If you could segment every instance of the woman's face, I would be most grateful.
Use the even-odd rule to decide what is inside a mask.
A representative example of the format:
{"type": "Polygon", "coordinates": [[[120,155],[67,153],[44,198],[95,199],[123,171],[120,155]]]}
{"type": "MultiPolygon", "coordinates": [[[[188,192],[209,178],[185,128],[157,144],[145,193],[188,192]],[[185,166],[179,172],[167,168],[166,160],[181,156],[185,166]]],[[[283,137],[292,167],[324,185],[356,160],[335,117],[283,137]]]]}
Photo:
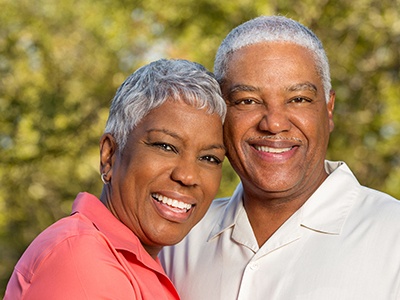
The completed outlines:
{"type": "Polygon", "coordinates": [[[162,246],[178,243],[205,214],[219,187],[225,150],[223,143],[221,118],[215,114],[210,115],[204,110],[200,110],[186,104],[182,101],[166,101],[163,105],[152,110],[130,133],[126,146],[121,152],[116,147],[113,137],[109,135],[104,135],[101,142],[102,171],[110,170],[107,177],[110,181],[110,199],[106,200],[109,209],[116,217],[136,234],[145,248],[155,258],[162,246]]]}

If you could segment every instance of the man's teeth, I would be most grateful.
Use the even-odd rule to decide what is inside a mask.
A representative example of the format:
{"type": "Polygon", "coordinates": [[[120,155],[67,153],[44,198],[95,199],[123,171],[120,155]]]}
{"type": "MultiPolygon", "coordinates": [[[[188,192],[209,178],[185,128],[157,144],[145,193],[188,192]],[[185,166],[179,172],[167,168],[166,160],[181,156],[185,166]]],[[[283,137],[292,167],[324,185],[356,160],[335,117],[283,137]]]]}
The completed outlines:
{"type": "Polygon", "coordinates": [[[165,196],[158,194],[152,194],[152,197],[161,202],[164,204],[166,204],[173,207],[183,209],[188,210],[193,206],[190,204],[188,204],[178,200],[169,198],[165,196]]]}
{"type": "Polygon", "coordinates": [[[265,146],[255,146],[255,148],[259,151],[267,152],[272,153],[281,153],[289,151],[293,148],[292,147],[284,148],[273,148],[265,146]]]}

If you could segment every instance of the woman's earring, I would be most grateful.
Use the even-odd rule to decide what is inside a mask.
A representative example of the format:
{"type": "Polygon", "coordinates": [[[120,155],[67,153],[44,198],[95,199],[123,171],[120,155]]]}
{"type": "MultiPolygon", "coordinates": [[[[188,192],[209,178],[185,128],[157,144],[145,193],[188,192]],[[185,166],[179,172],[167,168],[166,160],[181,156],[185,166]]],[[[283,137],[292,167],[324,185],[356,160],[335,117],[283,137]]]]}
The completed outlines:
{"type": "Polygon", "coordinates": [[[108,181],[106,181],[105,177],[107,174],[106,173],[102,173],[101,175],[101,179],[104,184],[108,184],[108,181]]]}

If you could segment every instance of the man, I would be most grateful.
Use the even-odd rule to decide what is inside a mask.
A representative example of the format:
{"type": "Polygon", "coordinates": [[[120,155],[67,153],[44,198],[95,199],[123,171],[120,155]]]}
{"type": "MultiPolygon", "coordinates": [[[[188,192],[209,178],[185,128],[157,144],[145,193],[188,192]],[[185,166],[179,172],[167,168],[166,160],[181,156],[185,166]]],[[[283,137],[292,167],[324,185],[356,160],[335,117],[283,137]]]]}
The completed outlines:
{"type": "Polygon", "coordinates": [[[228,109],[224,132],[227,155],[241,182],[231,198],[215,200],[206,216],[179,245],[164,250],[161,257],[167,271],[183,300],[212,299],[308,299],[353,299],[400,299],[400,202],[390,196],[360,185],[345,163],[325,161],[330,132],[334,129],[333,116],[335,95],[331,88],[328,61],[320,40],[308,29],[289,18],[272,16],[253,19],[232,30],[220,46],[215,61],[215,69],[228,109]]]}

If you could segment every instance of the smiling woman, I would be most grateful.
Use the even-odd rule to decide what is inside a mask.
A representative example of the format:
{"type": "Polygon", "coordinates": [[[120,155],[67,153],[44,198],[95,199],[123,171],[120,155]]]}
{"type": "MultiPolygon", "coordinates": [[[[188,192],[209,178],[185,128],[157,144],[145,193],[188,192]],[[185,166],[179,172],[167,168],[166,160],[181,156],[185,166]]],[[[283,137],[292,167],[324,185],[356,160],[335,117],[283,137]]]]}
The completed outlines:
{"type": "Polygon", "coordinates": [[[71,216],[58,221],[39,235],[27,249],[17,264],[7,287],[5,299],[179,299],[177,292],[160,265],[157,255],[163,246],[177,244],[205,214],[219,187],[225,151],[222,134],[222,125],[226,112],[225,104],[221,97],[219,85],[210,73],[199,64],[183,60],[159,60],[141,68],[131,75],[119,88],[112,102],[105,132],[100,141],[100,166],[101,178],[104,184],[100,199],[88,193],[80,193],[74,202],[71,216]]]}
{"type": "Polygon", "coordinates": [[[179,242],[200,219],[204,215],[217,191],[221,177],[222,163],[225,153],[222,138],[221,118],[216,114],[208,114],[205,109],[199,109],[187,104],[182,100],[168,100],[160,106],[154,109],[142,119],[128,137],[125,147],[120,151],[114,138],[111,134],[105,134],[101,141],[101,166],[103,174],[108,173],[104,180],[111,180],[105,187],[101,200],[107,205],[114,215],[138,236],[146,250],[155,258],[163,245],[171,245],[179,242]]]}

